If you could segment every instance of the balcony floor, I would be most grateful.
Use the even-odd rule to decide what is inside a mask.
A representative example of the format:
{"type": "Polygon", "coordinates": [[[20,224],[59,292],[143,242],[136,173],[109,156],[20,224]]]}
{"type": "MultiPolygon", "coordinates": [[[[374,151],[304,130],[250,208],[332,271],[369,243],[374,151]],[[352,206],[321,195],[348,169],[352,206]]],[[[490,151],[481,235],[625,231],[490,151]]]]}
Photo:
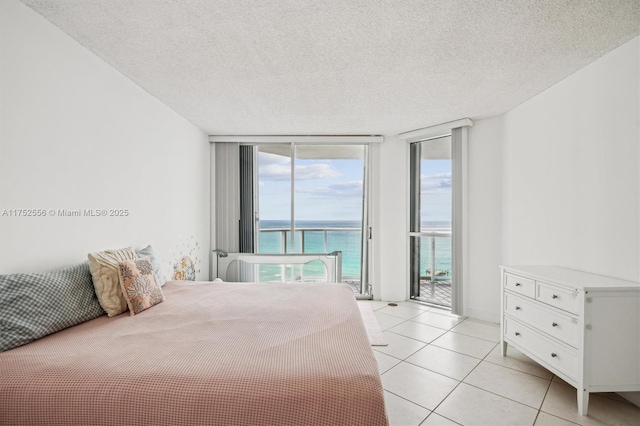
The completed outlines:
{"type": "Polygon", "coordinates": [[[415,300],[450,308],[451,307],[452,291],[451,281],[437,281],[433,287],[433,293],[431,283],[428,281],[421,281],[420,286],[420,296],[413,298],[415,300]]]}
{"type": "MultiPolygon", "coordinates": [[[[447,281],[437,281],[433,287],[433,296],[432,293],[432,287],[430,282],[426,280],[422,280],[420,286],[420,297],[413,298],[414,300],[432,304],[449,308],[451,307],[452,290],[451,289],[451,282],[447,281]]],[[[360,280],[344,280],[343,282],[350,286],[356,295],[360,294],[360,280]]]]}
{"type": "Polygon", "coordinates": [[[360,293],[360,280],[343,280],[343,283],[349,285],[354,293],[354,294],[359,295],[360,293]]]}

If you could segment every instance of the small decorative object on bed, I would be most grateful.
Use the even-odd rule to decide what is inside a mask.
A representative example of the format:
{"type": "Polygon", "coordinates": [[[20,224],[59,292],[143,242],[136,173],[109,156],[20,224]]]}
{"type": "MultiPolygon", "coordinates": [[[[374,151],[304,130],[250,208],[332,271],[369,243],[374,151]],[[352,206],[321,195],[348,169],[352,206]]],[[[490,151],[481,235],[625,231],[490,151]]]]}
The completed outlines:
{"type": "Polygon", "coordinates": [[[0,424],[97,425],[125,424],[132,425],[156,425],[349,426],[354,425],[383,426],[388,425],[380,376],[358,307],[350,288],[345,284],[215,283],[171,281],[163,287],[167,300],[137,316],[103,316],[0,354],[0,424]]]}
{"type": "Polygon", "coordinates": [[[131,315],[137,314],[165,300],[162,290],[156,280],[150,260],[147,258],[135,259],[137,260],[123,261],[119,263],[119,278],[122,286],[122,290],[130,311],[131,315]]]}

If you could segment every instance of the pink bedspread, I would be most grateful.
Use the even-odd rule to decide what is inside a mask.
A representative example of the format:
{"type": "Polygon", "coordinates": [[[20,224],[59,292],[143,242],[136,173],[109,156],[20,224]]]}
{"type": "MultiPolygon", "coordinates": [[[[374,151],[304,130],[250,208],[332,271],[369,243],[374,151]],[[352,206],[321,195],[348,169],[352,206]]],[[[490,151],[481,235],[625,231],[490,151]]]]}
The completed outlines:
{"type": "Polygon", "coordinates": [[[375,360],[352,292],[347,286],[338,284],[170,283],[164,285],[166,301],[136,316],[129,316],[129,311],[114,318],[102,317],[54,334],[24,346],[0,353],[0,424],[93,425],[366,425],[387,425],[382,387],[375,360]]]}

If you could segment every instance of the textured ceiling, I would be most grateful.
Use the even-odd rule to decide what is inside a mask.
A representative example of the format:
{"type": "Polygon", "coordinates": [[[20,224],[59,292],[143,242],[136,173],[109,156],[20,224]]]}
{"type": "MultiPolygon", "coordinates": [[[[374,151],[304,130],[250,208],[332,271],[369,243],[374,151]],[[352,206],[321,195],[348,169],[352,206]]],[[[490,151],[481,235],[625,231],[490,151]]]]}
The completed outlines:
{"type": "Polygon", "coordinates": [[[535,95],[640,33],[640,1],[636,0],[341,0],[281,0],[259,1],[221,0],[22,0],[28,5],[125,75],[209,134],[379,134],[390,135],[465,117],[480,118],[501,114],[535,95]]]}

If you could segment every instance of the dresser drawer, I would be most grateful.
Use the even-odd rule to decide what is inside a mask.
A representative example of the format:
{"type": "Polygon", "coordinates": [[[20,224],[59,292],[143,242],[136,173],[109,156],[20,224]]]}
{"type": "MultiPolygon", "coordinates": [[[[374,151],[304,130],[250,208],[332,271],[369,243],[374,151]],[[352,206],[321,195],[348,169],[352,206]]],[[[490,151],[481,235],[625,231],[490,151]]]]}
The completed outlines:
{"type": "Polygon", "coordinates": [[[536,299],[544,303],[575,314],[578,314],[579,301],[578,298],[578,292],[563,288],[550,284],[538,281],[536,284],[536,299]]]}
{"type": "Polygon", "coordinates": [[[536,356],[540,359],[572,379],[576,381],[578,365],[578,358],[577,351],[567,349],[540,333],[510,318],[504,318],[505,324],[505,337],[521,346],[524,350],[536,356]]]}
{"type": "Polygon", "coordinates": [[[504,312],[512,317],[529,325],[533,328],[541,331],[573,347],[577,347],[578,341],[578,320],[570,316],[548,308],[546,308],[539,303],[511,294],[505,293],[505,301],[504,312]]]}
{"type": "Polygon", "coordinates": [[[536,289],[534,280],[522,277],[516,275],[512,275],[507,273],[505,276],[505,280],[504,285],[505,289],[518,293],[531,298],[535,298],[535,289],[536,289]]]}

